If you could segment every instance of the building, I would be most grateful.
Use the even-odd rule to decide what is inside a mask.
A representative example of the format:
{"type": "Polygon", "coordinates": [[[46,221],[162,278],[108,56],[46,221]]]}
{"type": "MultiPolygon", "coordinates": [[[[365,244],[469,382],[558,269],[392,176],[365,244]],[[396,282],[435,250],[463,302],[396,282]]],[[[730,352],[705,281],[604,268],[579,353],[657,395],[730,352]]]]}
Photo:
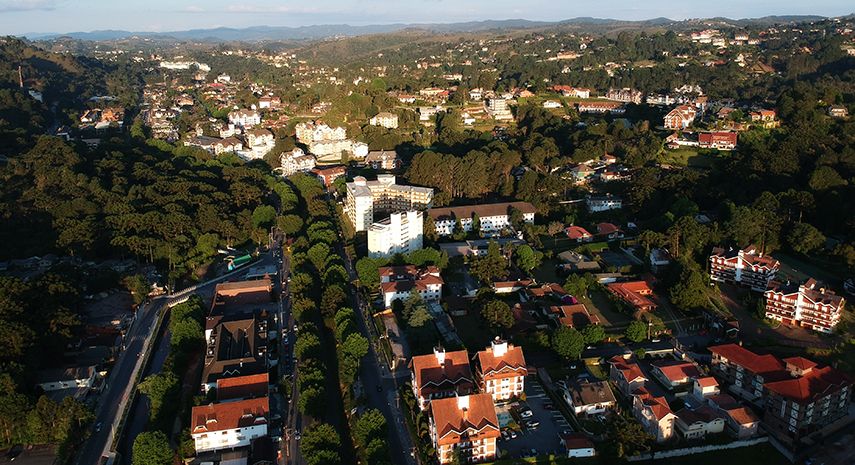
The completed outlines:
{"type": "Polygon", "coordinates": [[[317,167],[312,169],[311,171],[315,176],[319,178],[325,187],[328,188],[332,185],[335,180],[345,175],[347,169],[343,166],[331,166],[329,167],[319,168],[317,167]]]}
{"type": "Polygon", "coordinates": [[[670,440],[675,436],[677,416],[672,411],[665,397],[659,397],[653,396],[645,387],[642,387],[632,392],[633,404],[633,412],[635,416],[641,424],[645,431],[652,435],[657,443],[662,443],[670,440]]]}
{"type": "Polygon", "coordinates": [[[325,141],[337,141],[347,139],[346,127],[339,127],[333,128],[320,121],[301,122],[295,126],[296,137],[298,141],[304,144],[309,145],[316,142],[325,141]]]}
{"type": "Polygon", "coordinates": [[[410,210],[410,211],[393,213],[388,217],[374,223],[370,227],[367,234],[368,248],[368,255],[373,258],[382,257],[390,257],[396,254],[406,254],[422,248],[423,244],[423,212],[410,210]]]}
{"type": "Polygon", "coordinates": [[[658,273],[664,270],[670,265],[672,258],[668,250],[664,248],[654,248],[650,251],[648,259],[653,273],[658,273]]]}
{"type": "Polygon", "coordinates": [[[606,286],[608,291],[612,293],[615,297],[629,305],[636,311],[654,311],[658,305],[649,297],[654,294],[646,281],[633,281],[609,283],[606,286]]]}
{"type": "Polygon", "coordinates": [[[696,377],[692,379],[692,396],[699,400],[702,400],[708,397],[720,395],[720,390],[718,381],[713,376],[702,376],[700,377],[696,377]]]}
{"type": "Polygon", "coordinates": [[[579,226],[572,225],[565,228],[565,232],[568,238],[577,242],[590,242],[594,237],[585,229],[579,226]]]}
{"type": "Polygon", "coordinates": [[[426,410],[431,400],[451,397],[459,395],[468,395],[474,391],[475,384],[469,362],[469,353],[465,350],[447,352],[441,347],[435,347],[433,354],[413,356],[410,363],[412,387],[415,396],[422,410],[426,410]]]}
{"type": "Polygon", "coordinates": [[[254,439],[265,437],[268,432],[269,403],[267,397],[205,405],[193,407],[191,417],[191,435],[194,440],[196,453],[200,453],[249,446],[254,439]]]}
{"type": "Polygon", "coordinates": [[[596,454],[594,443],[583,433],[570,433],[561,435],[562,443],[567,453],[567,458],[586,457],[594,457],[596,454]]]}
{"type": "Polygon", "coordinates": [[[393,113],[386,112],[382,112],[370,118],[370,124],[374,126],[380,126],[384,127],[388,129],[398,129],[398,115],[393,113]]]}
{"type": "Polygon", "coordinates": [[[609,89],[605,97],[609,100],[614,100],[619,102],[639,104],[642,102],[643,95],[641,91],[628,88],[623,88],[621,89],[609,89]]]}
{"type": "Polygon", "coordinates": [[[783,358],[787,378],[764,383],[767,395],[763,419],[764,426],[773,434],[783,441],[797,443],[805,437],[821,431],[828,426],[847,416],[852,394],[852,380],[842,373],[828,366],[820,367],[815,363],[802,357],[783,358]]]}
{"type": "Polygon", "coordinates": [[[680,105],[669,112],[664,118],[664,127],[667,129],[684,129],[690,126],[696,117],[697,113],[694,107],[686,105],[680,105]]]}
{"type": "Polygon", "coordinates": [[[216,389],[217,401],[221,402],[233,400],[249,399],[263,397],[267,396],[269,391],[269,377],[267,372],[260,374],[219,379],[216,384],[216,389]]]}
{"type": "Polygon", "coordinates": [[[701,376],[699,369],[694,363],[674,360],[673,361],[655,362],[651,363],[651,372],[665,387],[671,390],[683,386],[690,384],[694,379],[701,376]]]}
{"type": "Polygon", "coordinates": [[[365,165],[369,166],[373,169],[378,170],[395,170],[398,166],[398,159],[396,151],[380,150],[382,151],[369,151],[364,161],[365,165]]]}
{"type": "Polygon", "coordinates": [[[804,284],[771,282],[769,289],[765,290],[766,308],[765,317],[776,320],[788,325],[799,326],[830,334],[840,320],[845,304],[845,298],[822,286],[815,280],[810,278],[804,284]]]}
{"type": "Polygon", "coordinates": [[[433,198],[433,189],[429,188],[401,185],[395,184],[395,175],[378,175],[376,181],[367,181],[364,177],[358,176],[351,182],[346,184],[347,192],[345,211],[354,227],[356,232],[366,231],[374,221],[374,214],[426,209],[430,208],[433,198]]]}
{"type": "Polygon", "coordinates": [[[698,134],[698,147],[722,150],[732,150],[737,147],[738,133],[733,131],[717,131],[715,132],[703,132],[698,134]]]}
{"type": "Polygon", "coordinates": [[[549,308],[550,314],[555,315],[560,326],[570,327],[574,328],[581,329],[590,324],[600,324],[599,316],[590,314],[585,304],[581,303],[576,304],[568,305],[552,306],[549,308]]]}
{"type": "Polygon", "coordinates": [[[507,100],[503,98],[494,97],[489,99],[485,102],[485,107],[488,114],[494,119],[498,121],[503,120],[512,120],[513,116],[508,106],[507,100]]]}
{"type": "Polygon", "coordinates": [[[693,410],[684,408],[676,412],[676,426],[680,436],[687,440],[701,439],[705,437],[709,434],[718,434],[724,431],[726,423],[724,416],[720,413],[708,406],[702,406],[693,410]]]}
{"type": "Polygon", "coordinates": [[[440,275],[439,269],[434,266],[430,266],[420,269],[412,265],[400,266],[380,267],[379,272],[381,281],[380,286],[384,299],[385,307],[390,308],[394,300],[406,300],[414,290],[420,294],[424,301],[438,301],[442,294],[442,287],[444,282],[440,275]]]}
{"type": "Polygon", "coordinates": [[[760,420],[754,412],[750,408],[736,404],[727,404],[719,407],[725,417],[726,427],[726,431],[734,437],[738,439],[745,439],[753,437],[757,435],[759,430],[760,420]]]}
{"type": "Polygon", "coordinates": [[[736,344],[725,344],[708,348],[712,355],[711,370],[718,380],[727,387],[728,391],[743,399],[750,401],[758,401],[762,399],[764,392],[764,383],[785,378],[784,364],[778,359],[772,355],[758,355],[736,344]]]}
{"type": "Polygon", "coordinates": [[[737,284],[748,287],[756,291],[765,292],[781,265],[777,260],[757,252],[757,247],[750,244],[747,248],[737,250],[718,248],[713,249],[710,258],[710,279],[713,281],[737,284]]]}
{"type": "Polygon", "coordinates": [[[844,118],[848,117],[848,110],[845,106],[841,105],[832,105],[828,107],[827,112],[829,116],[836,118],[844,118]]]}
{"type": "Polygon", "coordinates": [[[504,229],[512,229],[511,218],[512,213],[515,209],[520,212],[523,221],[530,224],[534,222],[536,208],[528,202],[511,202],[505,203],[484,204],[455,207],[433,208],[427,212],[434,221],[436,233],[440,236],[453,235],[456,222],[459,221],[464,232],[472,231],[475,215],[479,218],[481,234],[490,235],[498,233],[504,229]]]}
{"type": "Polygon", "coordinates": [[[563,393],[564,400],[576,415],[584,414],[589,415],[601,414],[616,407],[616,400],[612,391],[607,381],[596,381],[594,382],[584,381],[580,383],[572,382],[563,393]]]}
{"type": "Polygon", "coordinates": [[[247,130],[246,135],[248,146],[253,147],[268,147],[268,151],[275,143],[274,136],[268,129],[260,128],[259,129],[247,130]]]}
{"type": "Polygon", "coordinates": [[[229,122],[237,127],[244,129],[250,128],[255,126],[261,124],[261,117],[258,111],[246,109],[232,110],[228,115],[229,122]]]}
{"type": "Polygon", "coordinates": [[[301,148],[295,148],[289,152],[283,152],[280,156],[280,165],[283,176],[290,176],[298,172],[307,172],[315,168],[316,162],[315,157],[309,154],[305,154],[301,148]]]}
{"type": "Polygon", "coordinates": [[[607,211],[622,208],[622,198],[608,194],[606,195],[588,196],[586,199],[587,210],[592,213],[607,211]]]}
{"type": "Polygon", "coordinates": [[[87,366],[83,367],[74,367],[42,370],[37,373],[37,386],[46,392],[68,389],[90,388],[94,387],[97,376],[97,371],[95,366],[87,366]]]}
{"type": "Polygon", "coordinates": [[[580,102],[576,104],[578,113],[596,113],[603,114],[607,113],[616,114],[620,114],[625,113],[626,110],[624,104],[616,102],[580,102]]]}
{"type": "Polygon", "coordinates": [[[602,239],[611,240],[622,239],[624,236],[623,231],[617,226],[611,223],[605,222],[596,224],[597,230],[597,236],[602,239]]]}
{"type": "Polygon", "coordinates": [[[475,463],[494,460],[497,456],[497,440],[500,436],[500,428],[492,396],[484,393],[435,400],[431,402],[430,432],[440,465],[447,464],[454,460],[455,451],[460,451],[466,462],[475,463]]]}
{"type": "Polygon", "coordinates": [[[234,137],[228,137],[217,141],[213,143],[212,148],[214,154],[219,155],[223,153],[236,153],[243,150],[243,146],[242,142],[238,139],[234,137]]]}
{"type": "Polygon", "coordinates": [[[209,329],[206,323],[206,354],[204,362],[202,377],[202,389],[206,394],[211,388],[215,388],[218,381],[223,378],[260,374],[267,371],[267,349],[268,327],[266,320],[254,315],[250,318],[225,321],[219,318],[208,318],[213,327],[209,329]]]}
{"type": "Polygon", "coordinates": [[[626,396],[630,396],[632,392],[642,387],[648,380],[643,373],[637,364],[622,356],[615,356],[608,361],[610,368],[610,379],[614,382],[621,393],[626,396]]]}
{"type": "Polygon", "coordinates": [[[477,353],[476,362],[476,375],[481,393],[491,394],[494,401],[503,401],[520,397],[524,392],[524,385],[525,377],[528,373],[522,348],[496,337],[491,343],[490,347],[477,353]]]}

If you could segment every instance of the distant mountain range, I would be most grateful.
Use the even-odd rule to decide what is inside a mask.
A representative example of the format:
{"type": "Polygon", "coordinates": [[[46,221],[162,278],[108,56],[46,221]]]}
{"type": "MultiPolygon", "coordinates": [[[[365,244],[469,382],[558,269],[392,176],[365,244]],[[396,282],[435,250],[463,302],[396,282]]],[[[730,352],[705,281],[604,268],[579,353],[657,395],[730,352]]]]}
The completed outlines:
{"type": "MultiPolygon", "coordinates": [[[[230,28],[226,27],[165,32],[137,32],[118,30],[105,30],[86,32],[54,33],[28,33],[23,35],[31,40],[49,40],[65,37],[79,40],[102,41],[132,38],[173,39],[189,41],[223,42],[228,41],[255,41],[320,39],[329,37],[362,35],[394,32],[409,29],[420,29],[442,33],[467,32],[479,32],[493,30],[535,28],[565,26],[627,26],[650,27],[685,23],[698,20],[677,21],[666,18],[657,18],[640,21],[630,21],[585,17],[580,17],[556,22],[534,21],[520,19],[476,21],[442,24],[432,23],[418,24],[386,24],[355,26],[345,24],[335,25],[318,25],[294,27],[276,26],[259,26],[244,28],[230,28]]],[[[712,18],[702,21],[711,21],[722,22],[738,26],[753,24],[769,24],[810,21],[827,19],[821,16],[768,16],[760,18],[734,20],[726,18],[712,18]]]]}

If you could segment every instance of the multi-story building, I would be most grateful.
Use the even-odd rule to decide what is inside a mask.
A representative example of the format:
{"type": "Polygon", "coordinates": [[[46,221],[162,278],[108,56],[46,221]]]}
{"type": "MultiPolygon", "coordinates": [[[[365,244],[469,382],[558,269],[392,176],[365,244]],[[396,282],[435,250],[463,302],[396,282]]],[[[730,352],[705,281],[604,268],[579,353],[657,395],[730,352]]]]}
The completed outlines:
{"type": "Polygon", "coordinates": [[[677,417],[673,412],[665,397],[659,397],[652,395],[645,387],[641,387],[631,393],[633,400],[633,412],[636,418],[641,424],[645,431],[653,436],[658,443],[666,442],[674,437],[675,433],[675,425],[677,417]]]}
{"type": "Polygon", "coordinates": [[[447,352],[441,347],[435,347],[433,354],[413,356],[410,364],[412,389],[421,409],[426,410],[432,400],[458,396],[468,395],[473,392],[475,384],[469,362],[469,353],[465,350],[447,352]]]}
{"type": "Polygon", "coordinates": [[[305,154],[301,148],[294,148],[292,151],[284,152],[280,155],[280,165],[283,176],[289,176],[299,172],[306,172],[312,170],[316,165],[316,161],[314,156],[309,154],[305,154]]]}
{"type": "Polygon", "coordinates": [[[762,403],[764,392],[764,384],[771,381],[778,381],[787,377],[783,363],[773,355],[758,355],[736,344],[725,344],[708,348],[712,355],[712,372],[727,388],[732,393],[739,397],[752,402],[762,403]]]}
{"type": "Polygon", "coordinates": [[[714,248],[710,256],[710,279],[714,281],[737,284],[748,287],[756,291],[765,292],[770,282],[775,276],[780,266],[779,261],[758,252],[756,246],[750,245],[740,250],[718,248],[714,248]]]}
{"type": "Polygon", "coordinates": [[[412,265],[402,266],[380,267],[379,272],[381,281],[380,286],[385,306],[389,308],[394,300],[406,300],[413,291],[418,292],[424,301],[438,301],[442,294],[442,287],[444,282],[437,267],[430,266],[420,269],[412,265]]]}
{"type": "Polygon", "coordinates": [[[346,174],[346,168],[343,166],[328,166],[330,167],[319,168],[315,168],[311,170],[313,174],[319,178],[326,188],[330,187],[336,179],[340,178],[346,174]]]}
{"type": "Polygon", "coordinates": [[[625,396],[629,396],[637,389],[642,388],[648,379],[646,377],[636,363],[630,361],[622,356],[616,356],[607,361],[610,365],[610,378],[616,385],[619,391],[625,396]]]}
{"type": "Polygon", "coordinates": [[[374,126],[380,126],[384,127],[388,129],[394,129],[398,128],[398,115],[393,113],[387,112],[382,112],[370,118],[370,124],[374,126]]]}
{"type": "Polygon", "coordinates": [[[664,127],[667,129],[684,129],[690,126],[696,117],[697,113],[694,107],[686,105],[680,105],[669,112],[664,118],[664,127]]]}
{"type": "Polygon", "coordinates": [[[444,465],[454,461],[455,451],[460,451],[466,462],[475,463],[495,460],[497,456],[497,440],[500,436],[500,427],[492,396],[486,393],[433,400],[431,404],[430,430],[439,463],[444,465]]]}
{"type": "Polygon", "coordinates": [[[497,337],[491,343],[490,347],[477,353],[476,374],[481,392],[490,394],[495,401],[503,401],[518,397],[524,393],[524,383],[527,370],[522,348],[509,343],[497,337]]]}
{"type": "Polygon", "coordinates": [[[267,371],[267,349],[268,329],[266,320],[257,316],[249,318],[230,321],[211,321],[213,328],[206,331],[207,344],[202,376],[202,390],[207,393],[211,388],[215,388],[218,381],[223,378],[259,374],[267,371]]]}
{"type": "Polygon", "coordinates": [[[249,446],[253,440],[267,435],[269,407],[268,396],[259,398],[205,405],[193,407],[191,417],[191,435],[194,440],[196,453],[200,453],[249,446]]]}
{"type": "Polygon", "coordinates": [[[722,150],[732,150],[736,148],[738,137],[738,133],[733,131],[718,131],[714,132],[703,132],[698,135],[698,145],[702,148],[710,148],[722,150]]]}
{"type": "Polygon", "coordinates": [[[426,209],[430,208],[433,198],[433,189],[421,187],[400,185],[395,183],[395,175],[378,175],[376,181],[367,181],[364,177],[358,176],[351,182],[346,184],[347,192],[345,211],[354,227],[356,232],[366,231],[374,221],[374,214],[426,209]]]}
{"type": "Polygon", "coordinates": [[[456,222],[459,221],[464,232],[472,231],[475,215],[479,220],[481,233],[487,235],[497,233],[504,229],[511,228],[511,214],[513,210],[519,211],[525,223],[533,224],[536,208],[528,202],[509,202],[455,207],[435,208],[430,209],[428,213],[434,220],[436,233],[440,236],[447,236],[453,234],[456,222]]]}
{"type": "Polygon", "coordinates": [[[587,209],[592,213],[601,212],[616,209],[622,209],[622,198],[608,194],[607,195],[595,196],[587,196],[586,201],[587,209]]]}
{"type": "Polygon", "coordinates": [[[765,293],[766,303],[766,318],[774,319],[788,325],[800,326],[826,333],[830,333],[840,320],[846,300],[832,291],[818,284],[816,280],[810,278],[804,284],[772,282],[765,293]]]}
{"type": "Polygon", "coordinates": [[[763,419],[766,428],[781,440],[797,444],[802,438],[818,431],[847,416],[852,394],[852,380],[842,373],[830,367],[820,367],[815,363],[799,356],[783,359],[788,378],[765,383],[767,395],[763,419]]]}
{"type": "Polygon", "coordinates": [[[627,103],[631,103],[640,104],[643,97],[643,92],[629,88],[623,88],[621,89],[609,89],[606,95],[606,99],[627,103]]]}
{"type": "Polygon", "coordinates": [[[690,384],[695,379],[701,376],[698,367],[692,362],[672,360],[672,361],[655,362],[651,364],[651,372],[666,388],[671,389],[690,384]]]}
{"type": "Polygon", "coordinates": [[[509,120],[514,118],[508,107],[508,103],[506,99],[494,97],[489,99],[485,103],[485,107],[488,114],[495,120],[509,120]]]}
{"type": "Polygon", "coordinates": [[[311,121],[297,124],[295,127],[296,136],[298,141],[304,144],[309,145],[316,142],[325,141],[335,141],[347,139],[346,131],[346,127],[339,127],[333,128],[320,121],[311,121]]]}
{"type": "Polygon", "coordinates": [[[373,258],[382,257],[390,257],[396,254],[406,254],[422,248],[423,244],[423,212],[411,211],[393,213],[388,217],[374,223],[370,227],[367,234],[368,246],[368,255],[373,258]]]}
{"type": "Polygon", "coordinates": [[[228,115],[228,119],[231,124],[244,129],[253,127],[261,123],[261,116],[256,110],[245,109],[231,111],[228,115]]]}
{"type": "Polygon", "coordinates": [[[396,151],[380,150],[382,151],[369,151],[364,161],[365,165],[377,170],[381,169],[386,170],[393,170],[398,167],[398,159],[396,151]]]}

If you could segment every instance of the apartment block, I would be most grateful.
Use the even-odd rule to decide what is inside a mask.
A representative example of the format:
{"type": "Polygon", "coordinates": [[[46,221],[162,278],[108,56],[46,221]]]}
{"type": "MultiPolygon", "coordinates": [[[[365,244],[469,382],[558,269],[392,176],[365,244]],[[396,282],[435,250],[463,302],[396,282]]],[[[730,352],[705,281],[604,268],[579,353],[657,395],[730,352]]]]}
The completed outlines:
{"type": "Polygon", "coordinates": [[[490,394],[496,402],[519,397],[523,394],[525,378],[528,372],[522,348],[509,343],[497,337],[491,343],[491,347],[477,353],[477,363],[476,374],[481,392],[490,394]]]}
{"type": "Polygon", "coordinates": [[[479,220],[481,233],[487,235],[499,232],[504,229],[512,227],[510,217],[513,210],[520,211],[523,221],[530,224],[534,222],[536,208],[528,202],[509,202],[455,207],[435,208],[430,209],[428,213],[434,220],[436,233],[441,236],[447,236],[453,234],[456,222],[459,221],[464,232],[472,231],[475,215],[479,220]]]}
{"type": "Polygon", "coordinates": [[[369,256],[373,258],[380,257],[389,257],[399,253],[406,254],[422,248],[423,244],[423,213],[419,211],[393,212],[390,216],[372,224],[367,233],[369,256]]]}
{"type": "Polygon", "coordinates": [[[454,462],[456,449],[461,452],[466,462],[473,463],[492,461],[497,457],[497,440],[500,436],[500,427],[492,396],[485,393],[434,400],[431,404],[430,430],[439,463],[443,465],[454,462]]]}
{"type": "Polygon", "coordinates": [[[469,362],[469,353],[465,350],[447,352],[441,347],[436,347],[432,354],[413,356],[410,363],[412,387],[421,409],[426,410],[432,400],[467,395],[473,392],[475,384],[469,362]]]}
{"type": "Polygon", "coordinates": [[[736,250],[732,249],[714,248],[710,257],[710,280],[741,285],[760,292],[765,292],[770,282],[775,276],[780,266],[778,261],[759,252],[756,247],[752,245],[745,248],[736,250]]]}
{"type": "Polygon", "coordinates": [[[773,319],[788,325],[799,326],[830,334],[839,321],[845,304],[845,299],[826,288],[813,279],[808,279],[804,284],[772,282],[765,293],[766,305],[765,317],[773,319]]]}
{"type": "Polygon", "coordinates": [[[422,210],[430,208],[433,198],[433,189],[421,187],[397,185],[395,175],[378,175],[376,181],[367,181],[364,177],[358,176],[351,182],[346,184],[347,192],[345,211],[357,232],[366,231],[374,221],[374,215],[380,213],[390,213],[414,210],[422,210]]]}

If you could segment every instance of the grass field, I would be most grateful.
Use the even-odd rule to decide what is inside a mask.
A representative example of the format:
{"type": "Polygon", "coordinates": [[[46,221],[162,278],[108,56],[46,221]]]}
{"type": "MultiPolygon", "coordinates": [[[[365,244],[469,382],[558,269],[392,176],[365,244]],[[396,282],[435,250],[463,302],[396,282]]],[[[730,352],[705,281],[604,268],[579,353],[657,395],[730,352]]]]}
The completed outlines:
{"type": "Polygon", "coordinates": [[[699,152],[693,149],[683,148],[685,149],[667,150],[660,157],[660,163],[680,167],[687,167],[705,169],[710,169],[714,168],[717,159],[711,155],[699,152]]]}

